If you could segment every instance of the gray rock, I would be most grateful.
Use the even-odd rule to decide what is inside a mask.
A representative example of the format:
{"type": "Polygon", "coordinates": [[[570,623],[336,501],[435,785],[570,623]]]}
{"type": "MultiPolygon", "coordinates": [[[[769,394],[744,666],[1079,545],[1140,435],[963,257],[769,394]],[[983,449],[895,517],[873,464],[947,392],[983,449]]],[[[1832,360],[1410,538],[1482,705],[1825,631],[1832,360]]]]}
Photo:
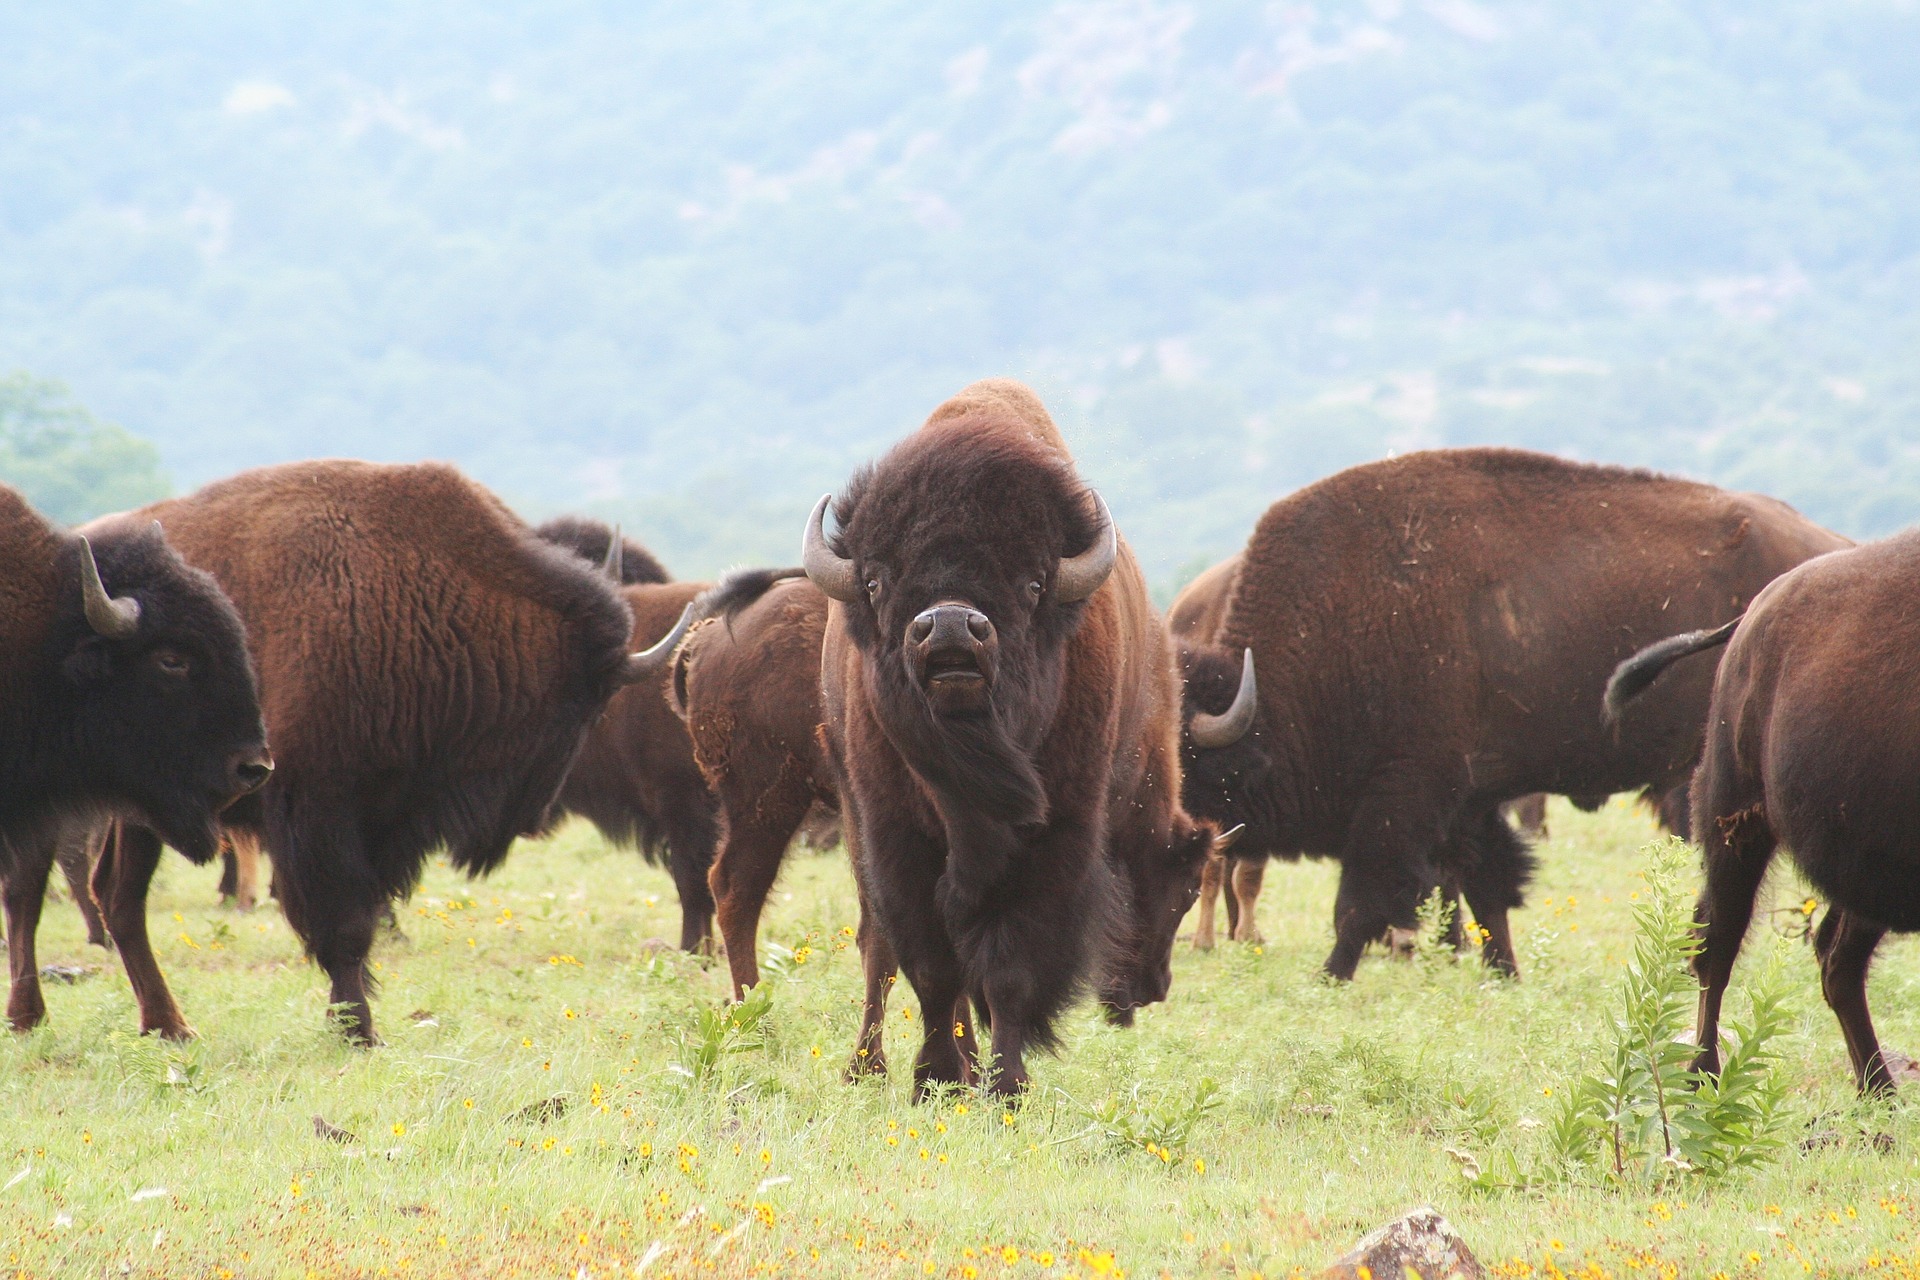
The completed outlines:
{"type": "Polygon", "coordinates": [[[1370,1233],[1322,1273],[1321,1280],[1461,1280],[1484,1280],[1485,1271],[1456,1230],[1436,1210],[1424,1205],[1370,1233]]]}

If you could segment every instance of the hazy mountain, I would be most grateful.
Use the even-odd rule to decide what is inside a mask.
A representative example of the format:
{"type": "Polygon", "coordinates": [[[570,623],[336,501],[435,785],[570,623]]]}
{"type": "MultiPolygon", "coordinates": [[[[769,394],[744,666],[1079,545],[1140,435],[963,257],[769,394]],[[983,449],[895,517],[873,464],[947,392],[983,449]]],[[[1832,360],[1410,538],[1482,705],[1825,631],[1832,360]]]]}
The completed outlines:
{"type": "Polygon", "coordinates": [[[533,514],[570,507],[621,517],[683,575],[739,559],[790,559],[809,502],[970,378],[1009,371],[1039,382],[1158,580],[1236,547],[1263,505],[1302,481],[1393,449],[1494,440],[1666,468],[1776,492],[1849,533],[1879,533],[1920,516],[1920,75],[1920,7],[1894,0],[1692,3],[1180,3],[905,5],[338,4],[315,10],[177,1],[9,7],[0,22],[0,364],[62,379],[95,411],[154,441],[181,488],[252,464],[318,454],[454,458],[533,514]]]}

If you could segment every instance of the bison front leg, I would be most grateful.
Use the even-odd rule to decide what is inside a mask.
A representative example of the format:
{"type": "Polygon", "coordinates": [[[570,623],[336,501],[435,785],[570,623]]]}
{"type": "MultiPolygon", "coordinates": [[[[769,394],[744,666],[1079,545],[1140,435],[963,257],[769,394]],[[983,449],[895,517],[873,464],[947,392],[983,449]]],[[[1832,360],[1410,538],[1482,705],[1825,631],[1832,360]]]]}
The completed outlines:
{"type": "Polygon", "coordinates": [[[1203,868],[1197,918],[1193,941],[1194,949],[1200,951],[1211,951],[1215,945],[1215,921],[1216,901],[1221,895],[1223,884],[1227,877],[1226,860],[1221,854],[1209,854],[1203,868]]]}
{"type": "Polygon", "coordinates": [[[715,903],[710,883],[718,835],[718,812],[708,792],[702,787],[675,791],[666,798],[662,819],[668,850],[668,870],[675,884],[682,915],[681,951],[712,956],[718,951],[714,934],[715,903]]]}
{"type": "Polygon", "coordinates": [[[1341,872],[1335,907],[1335,944],[1323,966],[1326,974],[1339,981],[1351,980],[1366,946],[1392,929],[1410,930],[1415,927],[1419,900],[1434,877],[1429,868],[1431,851],[1447,825],[1420,786],[1383,786],[1364,799],[1356,809],[1341,856],[1341,872]]]}
{"type": "Polygon", "coordinates": [[[106,932],[104,920],[91,890],[91,872],[108,831],[108,826],[72,821],[62,825],[56,851],[56,857],[75,903],[85,923],[89,944],[111,950],[112,943],[106,932]]]}
{"type": "Polygon", "coordinates": [[[36,935],[53,860],[52,839],[45,837],[15,846],[5,879],[3,896],[6,921],[10,975],[9,1020],[14,1030],[24,1032],[43,1022],[46,1014],[37,965],[36,935]]]}
{"type": "Polygon", "coordinates": [[[250,830],[228,830],[220,892],[224,902],[230,902],[236,910],[244,913],[254,910],[260,898],[260,868],[262,853],[258,835],[250,830]]]}
{"type": "Polygon", "coordinates": [[[765,791],[729,777],[721,795],[725,813],[724,834],[707,875],[737,999],[760,979],[757,963],[757,929],[762,912],[789,845],[813,798],[805,780],[782,775],[765,791]]]}
{"type": "Polygon", "coordinates": [[[1532,873],[1534,860],[1527,847],[1496,809],[1489,809],[1465,827],[1467,846],[1460,888],[1482,932],[1482,960],[1490,970],[1518,977],[1517,956],[1512,940],[1509,913],[1522,905],[1524,887],[1532,873]]]}
{"type": "Polygon", "coordinates": [[[1232,936],[1235,941],[1257,944],[1265,942],[1256,924],[1256,907],[1263,885],[1266,863],[1264,858],[1257,861],[1249,859],[1230,860],[1232,900],[1237,904],[1237,915],[1232,936]]]}
{"type": "Polygon", "coordinates": [[[283,793],[269,797],[267,841],[275,851],[275,879],[285,916],[313,960],[327,973],[330,981],[328,1020],[353,1044],[368,1048],[379,1043],[370,1008],[367,962],[383,913],[392,903],[383,890],[349,803],[325,797],[294,797],[283,793]]]}
{"type": "Polygon", "coordinates": [[[887,1070],[884,1052],[884,1021],[889,992],[897,977],[899,966],[892,950],[863,902],[857,936],[864,977],[862,1020],[853,1056],[846,1071],[849,1083],[867,1076],[884,1076],[887,1070]]]}
{"type": "Polygon", "coordinates": [[[149,888],[162,851],[160,839],[148,829],[120,822],[106,842],[93,874],[94,896],[102,908],[106,925],[119,951],[139,1008],[141,1033],[157,1033],[168,1039],[185,1040],[194,1036],[175,1001],[154,956],[147,928],[146,906],[149,888]]]}

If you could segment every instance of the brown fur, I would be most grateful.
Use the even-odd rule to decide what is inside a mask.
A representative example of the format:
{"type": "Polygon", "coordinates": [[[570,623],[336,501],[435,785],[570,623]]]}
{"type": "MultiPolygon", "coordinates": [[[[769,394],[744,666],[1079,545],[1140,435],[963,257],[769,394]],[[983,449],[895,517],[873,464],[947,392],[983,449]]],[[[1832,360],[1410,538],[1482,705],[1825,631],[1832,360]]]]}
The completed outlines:
{"type": "Polygon", "coordinates": [[[791,841],[812,805],[838,808],[838,796],[820,747],[819,653],[826,620],[826,598],[803,578],[779,582],[734,613],[699,623],[674,659],[671,695],[691,737],[694,758],[717,800],[721,814],[720,835],[708,877],[737,998],[759,981],[756,946],[758,919],[791,841]]]}
{"type": "Polygon", "coordinates": [[[1031,392],[999,380],[965,389],[842,494],[837,551],[882,587],[869,601],[830,605],[821,662],[826,732],[866,913],[918,992],[929,1026],[916,1068],[916,1087],[970,1078],[959,1043],[966,1024],[936,1015],[968,999],[990,1015],[1000,1091],[1025,1088],[1024,1049],[1051,1044],[1053,1019],[1083,978],[1098,972],[1118,920],[1120,962],[1104,968],[1103,997],[1119,1012],[1163,995],[1172,928],[1191,904],[1212,834],[1180,811],[1177,694],[1166,634],[1148,603],[1139,567],[1123,543],[1115,571],[1088,601],[1068,604],[1021,595],[1026,582],[1048,580],[1060,557],[1084,551],[1094,537],[1088,507],[1059,434],[1031,392]],[[939,601],[960,601],[993,621],[996,659],[984,718],[933,710],[899,662],[899,636],[917,612],[939,601]]]}
{"type": "MultiPolygon", "coordinates": [[[[231,824],[260,832],[273,860],[284,914],[330,978],[342,1023],[358,1040],[373,1039],[364,963],[382,908],[413,888],[427,853],[444,843],[454,864],[478,876],[498,865],[515,837],[539,832],[588,728],[617,689],[631,623],[625,604],[590,565],[540,540],[492,494],[445,465],[387,466],[347,461],[319,461],[258,469],[133,514],[134,521],[159,520],[188,561],[214,574],[246,620],[278,768],[268,788],[232,811],[231,824]]],[[[145,831],[122,829],[95,871],[95,883],[142,902],[159,847],[145,831]]],[[[185,1034],[178,1011],[155,967],[138,983],[143,1029],[185,1034]]]]}
{"type": "Polygon", "coordinates": [[[1578,464],[1513,450],[1471,449],[1413,454],[1344,471],[1272,506],[1254,531],[1214,649],[1189,660],[1191,698],[1228,698],[1242,645],[1254,648],[1260,680],[1260,715],[1242,744],[1189,756],[1187,805],[1219,821],[1247,821],[1249,848],[1333,850],[1343,865],[1329,973],[1349,977],[1365,945],[1392,926],[1410,927],[1426,884],[1458,882],[1484,929],[1489,963],[1513,967],[1506,912],[1518,903],[1531,860],[1497,812],[1498,803],[1534,791],[1591,796],[1647,788],[1663,792],[1685,779],[1698,755],[1713,663],[1695,658],[1673,669],[1666,699],[1637,702],[1612,729],[1595,712],[1612,666],[1650,639],[1732,618],[1776,575],[1845,541],[1774,501],[1642,472],[1578,464]]]}

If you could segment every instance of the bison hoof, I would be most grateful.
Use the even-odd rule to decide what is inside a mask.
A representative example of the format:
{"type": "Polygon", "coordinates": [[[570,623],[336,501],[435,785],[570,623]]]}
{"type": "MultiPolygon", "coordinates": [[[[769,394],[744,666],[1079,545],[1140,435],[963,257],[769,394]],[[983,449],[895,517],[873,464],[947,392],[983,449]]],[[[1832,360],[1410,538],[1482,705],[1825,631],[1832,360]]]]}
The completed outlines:
{"type": "Polygon", "coordinates": [[[1212,951],[1215,945],[1214,937],[1210,934],[1203,935],[1196,932],[1193,942],[1193,950],[1204,952],[1212,951]]]}
{"type": "Polygon", "coordinates": [[[850,1084],[857,1083],[866,1078],[884,1078],[887,1074],[887,1067],[883,1051],[858,1051],[850,1061],[844,1073],[845,1081],[850,1084]]]}
{"type": "Polygon", "coordinates": [[[142,1026],[142,1035],[156,1035],[165,1040],[175,1042],[188,1042],[197,1038],[197,1033],[183,1021],[171,1021],[162,1023],[142,1026]]]}

